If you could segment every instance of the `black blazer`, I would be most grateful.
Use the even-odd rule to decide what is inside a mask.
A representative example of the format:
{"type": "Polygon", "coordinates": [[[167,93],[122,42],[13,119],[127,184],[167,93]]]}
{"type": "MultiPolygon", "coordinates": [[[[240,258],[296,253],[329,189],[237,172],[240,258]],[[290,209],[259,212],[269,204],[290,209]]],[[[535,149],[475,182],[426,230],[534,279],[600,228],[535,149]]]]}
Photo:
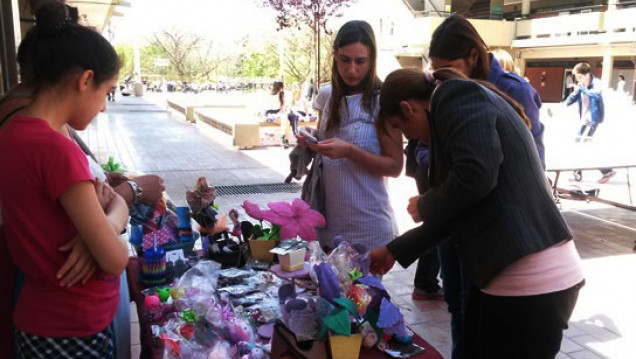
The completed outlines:
{"type": "Polygon", "coordinates": [[[418,201],[418,210],[424,224],[401,235],[386,246],[403,267],[407,267],[424,253],[431,250],[450,235],[469,276],[481,289],[506,266],[527,255],[541,251],[565,239],[571,239],[572,235],[554,202],[530,132],[513,108],[496,94],[473,81],[456,79],[446,81],[439,86],[431,99],[430,126],[431,133],[429,178],[431,187],[418,201]]]}

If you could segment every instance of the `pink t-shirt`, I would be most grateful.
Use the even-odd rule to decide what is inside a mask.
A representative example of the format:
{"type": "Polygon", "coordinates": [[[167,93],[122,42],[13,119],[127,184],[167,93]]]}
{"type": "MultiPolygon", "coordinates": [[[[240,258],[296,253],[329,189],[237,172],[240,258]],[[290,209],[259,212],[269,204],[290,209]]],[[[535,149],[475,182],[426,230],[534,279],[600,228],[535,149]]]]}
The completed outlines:
{"type": "Polygon", "coordinates": [[[482,291],[487,294],[498,296],[527,296],[551,293],[567,289],[581,282],[584,278],[580,259],[573,240],[567,240],[544,250],[524,257],[514,262],[498,274],[482,291]]]}
{"type": "Polygon", "coordinates": [[[55,131],[43,119],[15,116],[0,133],[0,166],[3,170],[0,179],[0,206],[3,217],[3,230],[11,256],[15,264],[25,275],[25,281],[14,312],[14,321],[17,328],[29,334],[53,337],[82,337],[94,334],[104,329],[111,323],[118,304],[119,278],[98,272],[85,285],[77,284],[69,288],[60,286],[56,274],[68,257],[68,252],[62,253],[57,249],[76,235],[77,231],[58,199],[72,184],[93,180],[86,158],[77,145],[55,131]]]}

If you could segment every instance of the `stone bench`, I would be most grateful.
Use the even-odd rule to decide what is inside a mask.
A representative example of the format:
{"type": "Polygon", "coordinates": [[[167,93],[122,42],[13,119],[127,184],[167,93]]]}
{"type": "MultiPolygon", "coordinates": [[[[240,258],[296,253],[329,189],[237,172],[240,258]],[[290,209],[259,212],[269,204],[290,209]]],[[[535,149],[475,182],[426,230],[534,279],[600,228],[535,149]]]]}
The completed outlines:
{"type": "Polygon", "coordinates": [[[229,108],[244,109],[246,105],[240,104],[229,104],[225,103],[221,104],[185,104],[172,100],[166,100],[168,108],[184,115],[187,121],[192,123],[196,122],[195,110],[199,108],[229,108]]]}
{"type": "Polygon", "coordinates": [[[241,148],[252,148],[261,144],[260,127],[258,123],[254,119],[254,114],[244,108],[216,108],[207,107],[203,108],[197,108],[194,113],[195,120],[205,123],[212,127],[217,129],[233,137],[233,144],[241,148]]]}
{"type": "MultiPolygon", "coordinates": [[[[248,149],[258,146],[277,145],[281,144],[281,137],[283,133],[283,128],[279,122],[265,122],[251,110],[247,109],[245,105],[241,104],[195,104],[185,105],[176,101],[167,100],[167,106],[171,109],[185,115],[187,121],[193,123],[200,121],[232,137],[234,145],[242,149],[248,149]]],[[[306,126],[316,127],[316,122],[298,122],[299,127],[306,126]]],[[[295,138],[289,139],[291,144],[295,144],[295,138]]]]}

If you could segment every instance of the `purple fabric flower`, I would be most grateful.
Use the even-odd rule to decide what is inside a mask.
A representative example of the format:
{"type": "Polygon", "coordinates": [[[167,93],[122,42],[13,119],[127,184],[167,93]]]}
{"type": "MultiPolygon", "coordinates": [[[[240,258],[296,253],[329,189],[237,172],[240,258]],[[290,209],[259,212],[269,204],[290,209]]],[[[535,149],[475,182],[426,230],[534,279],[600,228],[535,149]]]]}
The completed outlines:
{"type": "Polygon", "coordinates": [[[245,200],[242,205],[247,215],[259,221],[263,221],[263,212],[258,205],[247,200],[245,200]]]}
{"type": "Polygon", "coordinates": [[[340,288],[337,276],[333,271],[325,262],[319,264],[314,266],[315,272],[317,276],[318,280],[318,290],[321,297],[332,303],[335,298],[341,297],[340,292],[340,288]]]}
{"type": "Polygon", "coordinates": [[[297,235],[307,241],[314,241],[317,237],[315,227],[323,227],[326,223],[324,216],[318,212],[311,209],[307,203],[300,199],[295,199],[291,204],[287,202],[270,202],[268,205],[271,211],[261,211],[263,219],[275,224],[280,225],[281,229],[280,236],[281,240],[291,239],[297,235]]]}

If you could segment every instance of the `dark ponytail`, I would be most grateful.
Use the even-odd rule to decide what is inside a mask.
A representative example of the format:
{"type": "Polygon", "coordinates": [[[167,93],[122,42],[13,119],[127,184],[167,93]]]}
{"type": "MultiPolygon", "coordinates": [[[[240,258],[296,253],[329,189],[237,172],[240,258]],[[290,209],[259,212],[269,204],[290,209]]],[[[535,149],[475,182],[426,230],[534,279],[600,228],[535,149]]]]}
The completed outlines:
{"type": "Polygon", "coordinates": [[[93,70],[94,74],[93,82],[97,85],[111,78],[119,72],[120,62],[115,51],[108,41],[94,30],[77,24],[78,19],[77,12],[72,8],[57,2],[47,2],[39,6],[35,12],[36,24],[27,34],[20,45],[17,57],[24,86],[36,91],[42,87],[56,84],[73,71],[93,70]]]}
{"type": "Polygon", "coordinates": [[[433,33],[430,43],[429,50],[429,57],[434,57],[447,60],[465,59],[470,57],[472,49],[477,51],[477,61],[469,78],[486,80],[490,69],[489,48],[471,23],[461,15],[453,14],[442,22],[433,33]]]}
{"type": "MultiPolygon", "coordinates": [[[[430,100],[437,85],[441,82],[451,79],[467,79],[467,77],[455,69],[449,68],[443,68],[427,74],[418,69],[406,68],[394,71],[388,75],[383,84],[380,95],[380,114],[379,119],[376,123],[377,129],[386,132],[386,121],[387,117],[394,116],[402,114],[399,102],[414,99],[422,101],[430,100]]],[[[499,90],[493,85],[485,81],[477,80],[472,80],[494,92],[508,102],[519,115],[529,129],[531,126],[530,122],[522,108],[519,104],[504,93],[499,90]]]]}

